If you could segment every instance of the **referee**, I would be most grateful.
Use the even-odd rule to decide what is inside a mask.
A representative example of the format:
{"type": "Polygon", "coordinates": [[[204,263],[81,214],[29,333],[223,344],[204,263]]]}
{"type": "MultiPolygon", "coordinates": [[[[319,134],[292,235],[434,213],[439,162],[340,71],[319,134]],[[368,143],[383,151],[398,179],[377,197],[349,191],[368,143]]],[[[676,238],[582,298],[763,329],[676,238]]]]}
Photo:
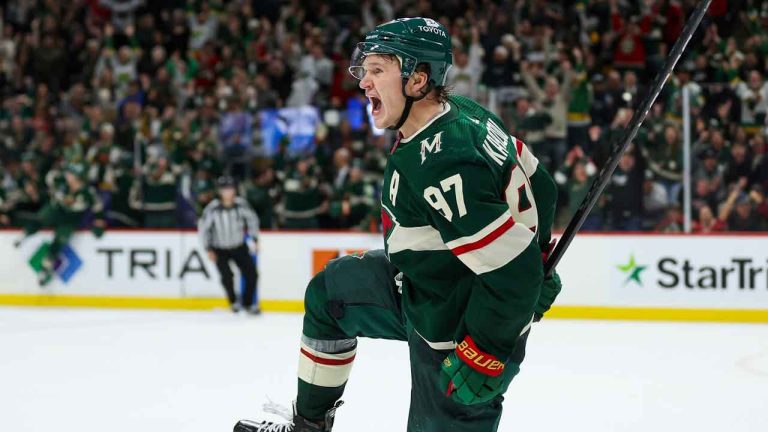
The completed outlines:
{"type": "Polygon", "coordinates": [[[254,250],[258,235],[259,220],[257,216],[245,200],[236,196],[235,182],[232,177],[222,176],[217,181],[219,199],[215,199],[206,206],[198,224],[198,229],[203,246],[207,252],[210,259],[215,262],[232,311],[236,313],[243,309],[254,314],[260,314],[259,304],[254,304],[254,299],[256,292],[256,284],[258,275],[254,261],[251,257],[249,248],[246,242],[246,233],[252,240],[254,250]],[[233,275],[230,265],[230,261],[234,261],[244,278],[245,282],[244,298],[238,303],[233,284],[233,275]]]}

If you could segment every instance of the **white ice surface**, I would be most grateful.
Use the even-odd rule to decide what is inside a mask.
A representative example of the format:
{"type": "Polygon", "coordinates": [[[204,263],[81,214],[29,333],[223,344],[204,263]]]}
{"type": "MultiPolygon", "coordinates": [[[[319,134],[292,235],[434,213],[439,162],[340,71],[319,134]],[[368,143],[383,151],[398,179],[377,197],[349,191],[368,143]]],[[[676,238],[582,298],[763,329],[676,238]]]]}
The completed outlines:
{"type": "MultiPolygon", "coordinates": [[[[183,312],[0,308],[0,432],[193,432],[229,432],[237,418],[259,418],[266,397],[287,405],[295,395],[295,376],[301,320],[299,315],[267,314],[257,318],[230,315],[224,312],[183,312]]],[[[644,432],[675,431],[716,432],[768,431],[768,325],[691,324],[549,320],[535,326],[529,341],[528,354],[520,374],[509,390],[500,431],[601,431],[644,432]]],[[[363,339],[359,345],[358,355],[334,432],[405,431],[410,380],[406,344],[363,339]]]]}

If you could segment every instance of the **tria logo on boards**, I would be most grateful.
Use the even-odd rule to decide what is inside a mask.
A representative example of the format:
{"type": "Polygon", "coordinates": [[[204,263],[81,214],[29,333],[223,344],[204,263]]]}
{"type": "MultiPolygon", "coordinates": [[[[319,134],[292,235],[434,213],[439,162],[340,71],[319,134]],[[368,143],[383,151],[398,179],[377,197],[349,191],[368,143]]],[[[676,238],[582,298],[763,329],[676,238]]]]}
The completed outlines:
{"type": "MultiPolygon", "coordinates": [[[[80,257],[69,245],[65,244],[61,250],[53,265],[54,272],[59,279],[64,283],[68,283],[78,270],[82,267],[83,263],[80,257]]],[[[28,261],[31,268],[38,274],[43,268],[43,262],[47,257],[50,246],[50,242],[43,242],[35,251],[28,261]]]]}

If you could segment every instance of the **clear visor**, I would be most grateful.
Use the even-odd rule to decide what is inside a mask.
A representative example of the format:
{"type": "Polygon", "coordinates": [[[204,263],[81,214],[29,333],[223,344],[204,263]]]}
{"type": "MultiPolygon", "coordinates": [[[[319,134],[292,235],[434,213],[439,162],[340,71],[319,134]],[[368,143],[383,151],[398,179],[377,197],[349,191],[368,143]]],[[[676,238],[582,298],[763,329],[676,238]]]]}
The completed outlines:
{"type": "Polygon", "coordinates": [[[365,59],[370,56],[381,55],[393,55],[397,58],[403,76],[409,76],[413,71],[408,69],[410,63],[415,65],[415,59],[400,51],[380,44],[368,43],[363,42],[358,44],[353,53],[350,62],[349,73],[358,80],[362,80],[365,77],[366,71],[364,64],[365,59]]]}

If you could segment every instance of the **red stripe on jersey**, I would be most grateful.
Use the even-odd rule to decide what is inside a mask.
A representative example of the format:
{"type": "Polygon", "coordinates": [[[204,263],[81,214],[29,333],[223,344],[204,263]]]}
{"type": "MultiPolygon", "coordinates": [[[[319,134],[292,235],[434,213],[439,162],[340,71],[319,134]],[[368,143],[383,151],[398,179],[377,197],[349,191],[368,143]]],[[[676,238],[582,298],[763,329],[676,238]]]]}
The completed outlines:
{"type": "Polygon", "coordinates": [[[522,153],[524,143],[521,140],[517,139],[516,140],[516,148],[517,156],[520,157],[522,153]]]}
{"type": "Polygon", "coordinates": [[[352,355],[350,358],[344,359],[329,359],[316,356],[301,348],[301,354],[307,357],[314,362],[320,364],[334,366],[338,366],[345,365],[351,363],[354,359],[356,355],[352,355]]]}
{"type": "Polygon", "coordinates": [[[398,147],[403,136],[401,132],[398,132],[395,143],[394,144],[390,151],[390,154],[393,154],[398,147]]]}
{"type": "Polygon", "coordinates": [[[503,224],[484,237],[474,242],[462,245],[451,250],[456,256],[479,249],[489,244],[509,230],[515,223],[511,215],[503,224]]]}

